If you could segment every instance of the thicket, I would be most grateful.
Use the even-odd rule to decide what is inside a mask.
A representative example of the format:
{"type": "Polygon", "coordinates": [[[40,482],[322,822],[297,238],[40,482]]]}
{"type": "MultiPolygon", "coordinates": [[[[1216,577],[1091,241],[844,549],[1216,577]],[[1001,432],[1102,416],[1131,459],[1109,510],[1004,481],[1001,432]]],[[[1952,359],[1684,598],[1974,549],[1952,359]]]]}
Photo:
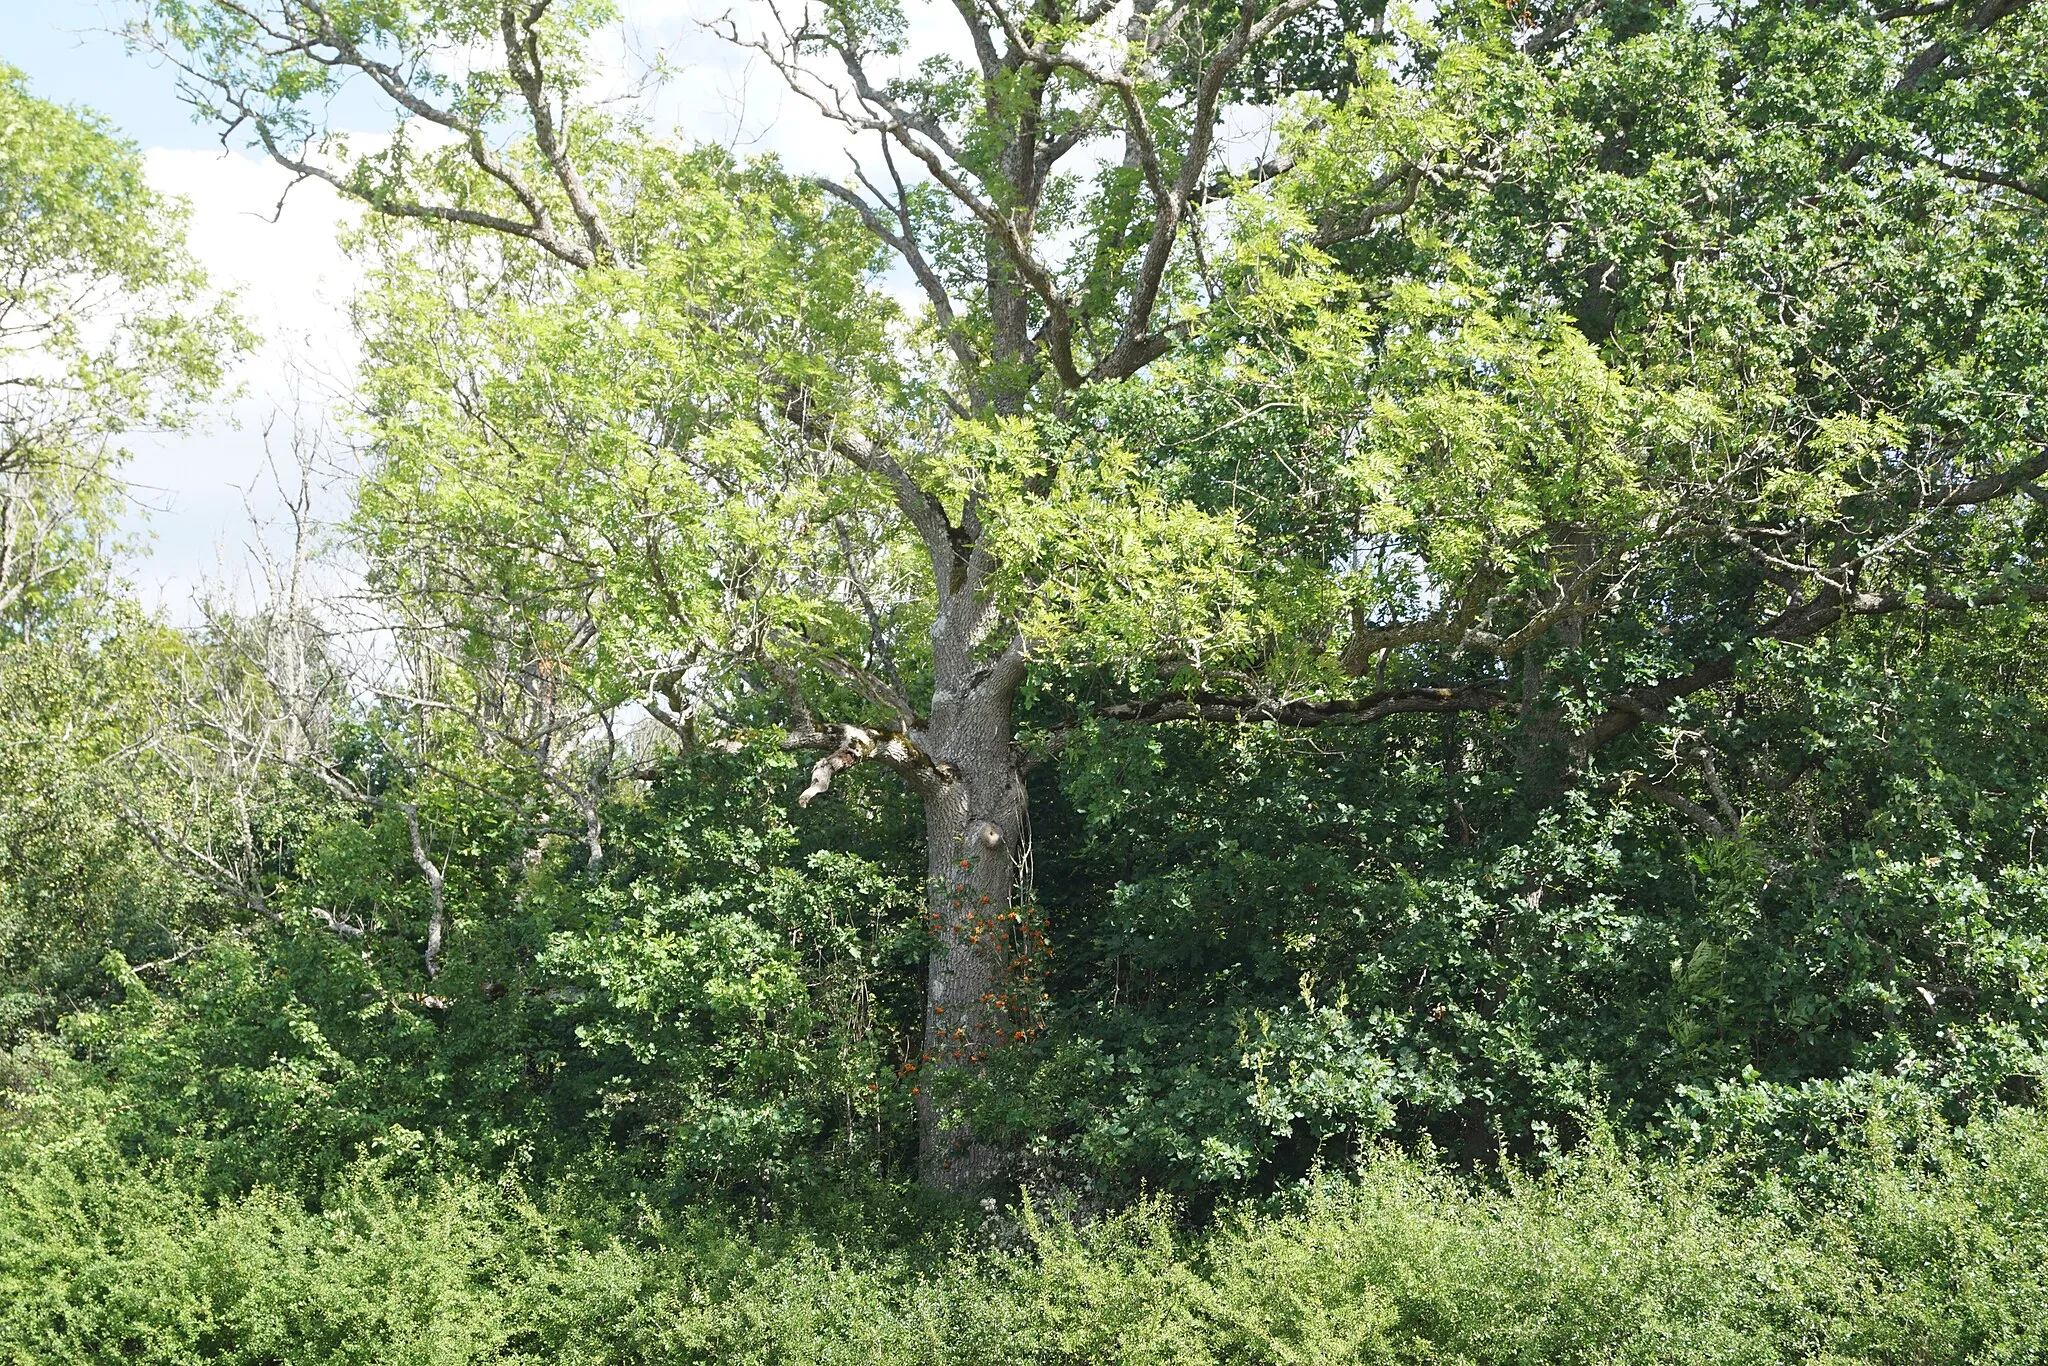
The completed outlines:
{"type": "Polygon", "coordinates": [[[420,912],[403,821],[348,812],[300,822],[276,923],[138,974],[116,955],[43,1031],[18,1031],[8,1060],[0,1339],[18,1361],[279,1361],[2027,1361],[2048,1329],[2048,1130],[2035,1101],[2044,919],[2026,842],[2039,812],[2034,626],[1951,652],[1939,634],[1854,633],[1797,687],[1773,679],[1774,724],[1832,737],[1826,790],[1759,829],[1796,843],[1817,820],[1851,823],[1834,856],[1770,867],[1744,842],[1702,846],[1677,822],[1590,803],[1517,829],[1515,796],[1454,777],[1473,835],[1408,849],[1404,876],[1367,877],[1354,851],[1383,837],[1362,812],[1449,814],[1439,726],[1368,759],[1243,735],[1174,755],[1100,736],[1045,778],[1046,845],[1078,853],[1040,866],[1055,961],[1049,1027],[971,1103],[1020,1153],[1022,1190],[967,1204],[912,1189],[917,889],[886,870],[913,837],[887,786],[854,784],[859,822],[795,808],[796,765],[773,749],[678,759],[611,810],[601,876],[575,845],[510,891],[498,802],[478,800],[451,871],[464,949],[429,983],[408,950],[339,936],[304,905],[346,918],[420,912]],[[1544,856],[1584,880],[1534,908],[1516,898],[1525,861],[1544,856]]]}
{"type": "MultiPolygon", "coordinates": [[[[934,179],[825,185],[577,109],[604,6],[160,4],[134,26],[274,155],[365,200],[364,368],[345,407],[367,463],[345,526],[318,528],[291,480],[260,603],[215,601],[181,629],[126,606],[112,534],[122,431],[187,420],[246,338],[178,248],[179,209],[148,191],[135,150],[0,73],[0,1028],[0,1357],[10,1361],[2033,1361],[2048,1329],[2048,712],[2047,314],[2038,6],[1444,7],[1431,23],[1281,2],[1105,18],[961,7],[994,65],[931,65],[861,102],[934,179]],[[324,137],[323,102],[347,70],[460,137],[357,146],[324,137]],[[1222,100],[1269,115],[1284,156],[1245,168],[1215,138],[1222,100]],[[312,548],[331,531],[361,590],[316,600],[312,548]],[[922,270],[917,314],[884,285],[883,249],[922,270]]],[[[833,32],[762,40],[789,76],[898,56],[894,8],[833,5],[833,32]]]]}
{"type": "Polygon", "coordinates": [[[9,1363],[378,1363],[987,1362],[1562,1363],[2035,1361],[2048,1326],[2048,1128],[2030,1111],[1954,1128],[1878,1117],[1802,1186],[1738,1179],[1729,1162],[1629,1154],[1606,1132],[1549,1159],[1543,1175],[1460,1176],[1435,1156],[1377,1147],[1261,1201],[1227,1205],[1200,1229],[1158,1197],[1105,1213],[1041,1201],[992,1212],[842,1199],[835,1210],[767,1221],[731,1204],[676,1205],[571,1179],[479,1174],[388,1144],[310,1187],[257,1186],[219,1199],[176,1162],[138,1162],[111,1137],[106,1105],[74,1090],[13,1115],[0,1141],[0,1356],[9,1363]]]}
{"type": "MultiPolygon", "coordinates": [[[[1773,775],[1730,772],[1726,792],[1755,811],[1739,837],[1709,839],[1665,808],[1596,793],[1533,813],[1487,751],[1513,735],[1425,719],[1367,753],[1257,732],[1094,733],[1039,775],[1037,896],[1048,923],[1050,965],[1040,1035],[1003,1056],[961,1102],[1017,1150],[1017,1176],[1124,1198],[1150,1188],[1200,1202],[1287,1183],[1388,1139],[1428,1142],[1467,1167],[1574,1139],[1588,1114],[1696,1151],[1772,1143],[1772,1161],[1797,1164],[1881,1108],[1960,1123],[1991,1106],[2037,1104],[2048,1020],[2048,874],[2035,852],[2048,822],[2048,744],[2040,624],[2018,616],[1961,633],[1868,628],[1772,661],[1742,681],[1745,739],[1823,755],[1789,792],[1758,790],[1773,775]]],[[[403,811],[337,806],[305,792],[274,799],[266,913],[184,953],[149,937],[81,966],[81,943],[54,935],[17,979],[49,1003],[12,1037],[57,1031],[124,1097],[123,1143],[212,1172],[217,1189],[320,1180],[398,1132],[471,1161],[572,1169],[593,1149],[683,1198],[736,1191],[771,1200],[818,1180],[899,1174],[909,1159],[928,928],[919,915],[913,810],[886,782],[855,777],[829,814],[795,805],[803,767],[773,746],[662,758],[604,805],[605,859],[566,839],[529,861],[497,791],[439,794],[444,903],[460,945],[434,979],[420,973],[419,927],[429,914],[403,811]],[[396,931],[342,936],[335,921],[396,931]]],[[[109,828],[103,868],[148,867],[133,829],[109,828]]],[[[387,761],[366,733],[352,761],[365,776],[387,761]]],[[[119,905],[131,885],[105,877],[90,887],[119,905]]],[[[97,794],[81,784],[70,797],[83,820],[97,794]]],[[[210,900],[186,882],[195,921],[210,900]]]]}

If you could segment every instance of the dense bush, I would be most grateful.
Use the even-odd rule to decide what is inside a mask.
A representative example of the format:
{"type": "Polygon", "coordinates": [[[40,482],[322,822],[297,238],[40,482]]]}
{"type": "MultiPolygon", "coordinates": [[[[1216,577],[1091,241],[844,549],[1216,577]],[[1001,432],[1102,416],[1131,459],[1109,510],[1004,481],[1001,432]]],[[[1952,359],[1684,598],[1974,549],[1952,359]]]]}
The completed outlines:
{"type": "Polygon", "coordinates": [[[1157,1199],[1107,1215],[1025,1204],[1011,1216],[921,1213],[921,1234],[825,1236],[814,1222],[756,1224],[706,1205],[682,1216],[565,1180],[540,1193],[519,1182],[381,1159],[362,1160],[311,1195],[264,1186],[216,1203],[198,1193],[186,1168],[129,1161],[111,1144],[92,1095],[44,1090],[16,1098],[0,1143],[0,1362],[324,1363],[1045,1362],[2015,1362],[2033,1360],[2048,1329],[2048,1125],[2024,1112],[1966,1126],[1874,1127],[1833,1162],[1825,1192],[1737,1180],[1727,1162],[1629,1156],[1601,1135],[1536,1175],[1476,1182],[1424,1157],[1373,1148],[1349,1174],[1325,1173],[1263,1203],[1227,1209],[1206,1231],[1191,1230],[1157,1199]]]}
{"type": "Polygon", "coordinates": [[[1511,729],[1428,717],[1391,729],[1369,750],[1246,727],[1242,732],[1105,730],[1072,747],[1042,794],[1040,877],[1054,937],[1055,1026],[1042,1049],[1010,1058],[986,1105],[990,1116],[1100,1177],[1197,1191],[1295,1175],[1381,1135],[1428,1136],[1466,1161],[1485,1161],[1503,1142],[1521,1153],[1588,1106],[1693,1143],[1776,1132],[1782,1161],[1860,1123],[1876,1099],[1962,1118],[1983,1105],[2034,1103],[2048,1062],[2048,704],[2041,625],[2020,619],[1968,639],[1876,629],[1763,659],[1738,679],[1722,791],[1740,818],[1718,835],[1626,789],[1626,772],[1549,805],[1528,802],[1505,757],[1511,729]]]}
{"type": "Polygon", "coordinates": [[[488,797],[437,811],[463,846],[446,864],[455,953],[437,980],[425,977],[414,946],[425,914],[402,823],[390,813],[327,813],[298,829],[271,900],[281,923],[219,940],[139,976],[116,954],[101,968],[105,999],[63,1021],[63,1041],[120,1101],[109,1131],[128,1150],[204,1172],[210,1192],[321,1185],[362,1155],[407,1150],[552,1171],[580,1169],[593,1151],[620,1154],[608,1168],[684,1196],[735,1188],[772,1193],[893,1162],[909,1106],[901,1021],[916,1010],[908,980],[924,948],[905,889],[854,847],[821,848],[788,818],[789,762],[777,755],[709,755],[673,764],[648,793],[630,793],[607,809],[611,844],[599,868],[577,844],[555,849],[515,894],[506,887],[502,806],[488,797]],[[393,935],[358,938],[335,935],[328,919],[391,926],[393,935]]]}
{"type": "MultiPolygon", "coordinates": [[[[0,1363],[1321,1362],[2026,1362],[2048,1355],[2048,455],[2048,282],[2041,265],[2048,6],[1563,5],[1337,3],[1105,6],[955,7],[979,41],[862,100],[914,159],[893,206],[571,106],[608,6],[144,0],[134,29],[278,157],[350,69],[452,139],[394,140],[345,175],[285,157],[368,207],[354,427],[368,461],[337,551],[362,590],[312,602],[310,490],[260,603],[225,593],[183,629],[124,605],[114,549],[121,433],[189,420],[245,340],[175,242],[181,213],[146,189],[140,154],[0,72],[0,1191],[0,1363]],[[1278,157],[1252,174],[1195,122],[1276,95],[1292,70],[1324,88],[1272,124],[1278,157]],[[878,272],[888,249],[932,292],[917,319],[878,272]]],[[[898,5],[827,0],[788,58],[902,47],[898,5]]]]}
{"type": "MultiPolygon", "coordinates": [[[[1044,1036],[1003,1054],[979,1100],[985,1124],[1018,1143],[1035,1178],[1121,1196],[1158,1188],[1197,1202],[1274,1188],[1383,1140],[1428,1140],[1462,1164],[1488,1164],[1502,1145],[1525,1159],[1591,1111],[1701,1151],[1735,1139],[1766,1165],[1800,1165],[1881,1108],[1961,1120],[1983,1107],[2036,1101],[2048,1044],[2048,894],[2038,833],[2048,826],[2048,720],[2042,713],[2038,626],[2022,622],[1969,644],[1870,631],[1743,677],[1749,757],[1726,776],[1743,827],[1711,838],[1662,806],[1598,787],[1538,810],[1483,772],[1505,734],[1423,718],[1367,752],[1265,733],[1109,732],[1081,737],[1041,777],[1037,891],[1053,942],[1044,1036]]],[[[441,976],[421,972],[422,886],[393,813],[334,811],[298,831],[271,896],[286,920],[126,981],[126,1004],[77,1015],[67,1035],[134,1104],[121,1121],[135,1150],[200,1162],[221,1190],[325,1180],[364,1152],[402,1140],[485,1163],[574,1170],[595,1149],[680,1196],[741,1189],[783,1200],[795,1186],[900,1175],[909,1153],[922,953],[905,802],[881,775],[849,774],[828,814],[795,809],[796,765],[756,748],[669,760],[606,805],[604,859],[562,840],[515,880],[501,802],[487,792],[437,795],[453,927],[441,976]],[[306,907],[383,930],[363,941],[338,937],[306,907]]]]}

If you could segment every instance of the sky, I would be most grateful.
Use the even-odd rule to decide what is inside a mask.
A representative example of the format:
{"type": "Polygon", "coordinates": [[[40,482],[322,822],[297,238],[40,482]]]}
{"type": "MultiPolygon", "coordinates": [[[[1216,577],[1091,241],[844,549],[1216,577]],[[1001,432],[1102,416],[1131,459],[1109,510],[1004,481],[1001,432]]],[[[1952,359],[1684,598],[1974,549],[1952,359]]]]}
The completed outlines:
{"type": "MultiPolygon", "coordinates": [[[[240,397],[222,404],[202,430],[170,436],[134,435],[127,474],[134,495],[127,527],[141,542],[128,574],[141,601],[177,620],[192,620],[194,593],[225,588],[246,602],[252,586],[250,549],[255,526],[273,519],[279,502],[266,477],[266,441],[286,451],[294,421],[317,427],[341,407],[358,357],[346,310],[362,273],[336,246],[336,233],[360,211],[317,182],[299,184],[280,203],[289,175],[193,120],[162,60],[129,51],[116,32],[129,0],[0,0],[0,58],[26,72],[33,93],[56,102],[93,108],[142,149],[151,184],[190,204],[189,246],[216,283],[232,290],[263,341],[235,375],[240,397]]],[[[706,32],[701,21],[750,11],[733,0],[617,0],[622,22],[595,52],[601,66],[590,97],[626,102],[654,128],[688,141],[718,141],[741,155],[775,154],[793,171],[846,175],[849,137],[787,88],[759,58],[706,32]],[[636,77],[658,59],[668,76],[657,88],[636,77]]],[[[904,65],[950,44],[958,22],[946,0],[911,0],[904,65]]],[[[360,89],[344,90],[331,118],[336,127],[372,136],[388,127],[378,100],[360,89]]],[[[334,518],[346,511],[349,458],[344,447],[314,499],[315,513],[334,518]]],[[[1237,150],[1250,163],[1269,153],[1270,124],[1261,119],[1237,150]]],[[[908,296],[915,290],[907,276],[889,283],[908,296]]]]}
{"type": "MultiPolygon", "coordinates": [[[[359,211],[316,182],[297,185],[279,206],[289,175],[194,121],[161,60],[130,52],[115,32],[125,7],[105,0],[0,0],[0,59],[24,71],[36,96],[96,110],[142,149],[151,185],[190,204],[189,246],[217,285],[232,289],[263,342],[235,374],[240,397],[221,404],[198,432],[131,436],[129,532],[141,542],[128,574],[141,601],[177,620],[192,620],[195,591],[249,591],[251,537],[274,518],[279,500],[266,475],[269,445],[289,459],[288,435],[295,421],[316,426],[345,391],[358,355],[346,310],[361,273],[336,245],[336,233],[359,211]]],[[[687,138],[716,140],[743,154],[774,152],[796,169],[843,168],[844,140],[789,97],[774,74],[701,29],[695,19],[725,12],[725,0],[623,0],[624,24],[605,49],[614,97],[639,85],[627,77],[659,56],[673,73],[657,96],[636,100],[640,112],[687,138]]],[[[346,510],[346,450],[334,453],[335,478],[322,481],[314,507],[331,518],[346,510]]],[[[371,99],[344,99],[337,120],[363,132],[378,132],[383,113],[371,99]]]]}
{"type": "MultiPolygon", "coordinates": [[[[247,594],[253,527],[275,518],[277,492],[265,477],[268,444],[290,461],[288,435],[295,414],[314,424],[326,407],[326,394],[344,383],[356,359],[345,307],[359,274],[336,245],[337,231],[354,213],[321,185],[301,185],[277,206],[289,177],[264,161],[223,147],[215,132],[194,122],[168,71],[143,55],[131,54],[111,31],[119,12],[94,0],[0,0],[0,58],[26,73],[32,93],[55,102],[94,109],[141,149],[150,184],[189,203],[188,245],[215,285],[235,291],[240,309],[263,340],[232,377],[239,395],[217,405],[197,430],[176,435],[132,434],[123,442],[132,454],[124,472],[131,491],[125,530],[139,545],[127,572],[141,601],[178,621],[194,618],[194,593],[221,589],[247,594]]],[[[340,490],[329,487],[318,504],[330,516],[340,511],[340,490]]]]}

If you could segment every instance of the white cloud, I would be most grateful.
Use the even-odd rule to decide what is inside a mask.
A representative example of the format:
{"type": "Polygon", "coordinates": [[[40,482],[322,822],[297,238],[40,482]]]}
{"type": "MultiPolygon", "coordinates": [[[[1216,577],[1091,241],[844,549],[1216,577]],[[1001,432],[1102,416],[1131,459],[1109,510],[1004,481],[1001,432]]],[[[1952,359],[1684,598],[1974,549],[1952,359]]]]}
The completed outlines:
{"type": "Polygon", "coordinates": [[[188,245],[217,287],[230,290],[263,341],[235,372],[244,395],[202,431],[132,437],[127,475],[137,503],[134,522],[152,537],[149,552],[133,572],[143,602],[186,620],[192,592],[204,581],[241,577],[251,506],[265,515],[276,501],[264,482],[266,426],[289,421],[295,406],[315,417],[327,397],[349,382],[357,355],[346,306],[362,274],[337,246],[337,231],[361,213],[324,185],[312,181],[292,187],[288,172],[250,155],[153,147],[144,154],[151,186],[189,202],[188,245]]]}
{"type": "MultiPolygon", "coordinates": [[[[794,92],[763,54],[720,37],[711,27],[732,21],[743,43],[763,35],[772,20],[765,6],[732,5],[731,0],[621,0],[621,23],[595,47],[594,95],[630,105],[657,128],[673,130],[686,141],[719,143],[744,156],[775,154],[790,171],[845,176],[848,150],[874,153],[874,134],[859,134],[824,116],[810,99],[794,92]],[[657,89],[645,89],[644,75],[659,62],[671,77],[657,89]]],[[[947,0],[908,0],[904,49],[900,57],[875,60],[869,74],[878,81],[909,72],[928,57],[950,51],[971,60],[960,19],[947,0]]],[[[836,74],[827,60],[812,58],[807,65],[829,79],[836,74]]],[[[784,16],[796,23],[803,7],[786,4],[784,16]]]]}
{"type": "Polygon", "coordinates": [[[327,186],[312,180],[293,187],[290,175],[272,163],[246,154],[155,148],[144,154],[147,176],[157,191],[186,198],[193,209],[188,235],[191,249],[219,284],[240,289],[246,310],[266,329],[291,330],[329,325],[361,274],[337,245],[337,229],[360,218],[361,209],[345,202],[327,186]]]}

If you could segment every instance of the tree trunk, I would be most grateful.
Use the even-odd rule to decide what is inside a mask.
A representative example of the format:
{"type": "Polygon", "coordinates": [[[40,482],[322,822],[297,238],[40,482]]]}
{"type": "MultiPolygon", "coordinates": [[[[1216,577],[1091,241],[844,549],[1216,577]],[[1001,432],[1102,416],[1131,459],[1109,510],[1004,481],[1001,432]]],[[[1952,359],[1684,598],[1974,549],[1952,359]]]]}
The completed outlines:
{"type": "Polygon", "coordinates": [[[939,693],[922,743],[949,779],[925,794],[927,848],[927,927],[934,936],[927,969],[927,1002],[916,1088],[922,1180],[950,1189],[975,1185],[1001,1174],[1002,1151],[978,1138],[952,1098],[967,1069],[977,1070],[996,1049],[1022,1040],[1034,1028],[1044,950],[1042,933],[1016,901],[1018,876],[1028,838],[1025,786],[1012,745],[1014,681],[983,676],[978,687],[939,693]]]}

